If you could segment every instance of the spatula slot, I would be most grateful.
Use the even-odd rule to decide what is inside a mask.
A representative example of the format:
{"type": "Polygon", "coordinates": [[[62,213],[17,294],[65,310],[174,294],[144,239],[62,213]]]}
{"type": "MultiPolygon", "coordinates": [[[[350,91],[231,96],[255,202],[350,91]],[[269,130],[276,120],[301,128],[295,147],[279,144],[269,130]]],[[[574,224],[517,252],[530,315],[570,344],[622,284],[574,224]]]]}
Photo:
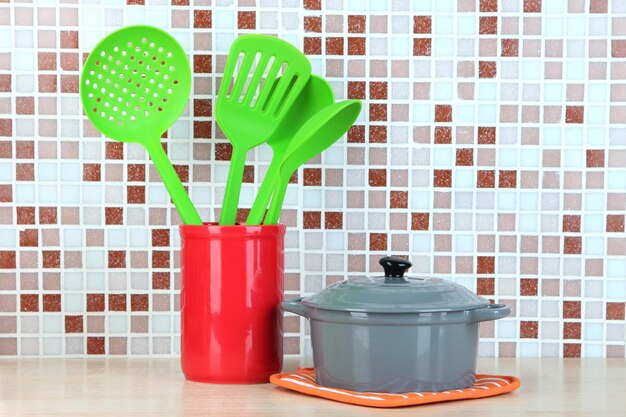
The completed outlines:
{"type": "Polygon", "coordinates": [[[253,62],[249,72],[246,76],[244,84],[242,88],[241,92],[237,98],[238,103],[243,103],[248,92],[251,88],[256,90],[256,86],[252,83],[258,84],[255,75],[258,70],[258,66],[260,63],[262,56],[261,52],[257,52],[254,56],[253,62]]]}

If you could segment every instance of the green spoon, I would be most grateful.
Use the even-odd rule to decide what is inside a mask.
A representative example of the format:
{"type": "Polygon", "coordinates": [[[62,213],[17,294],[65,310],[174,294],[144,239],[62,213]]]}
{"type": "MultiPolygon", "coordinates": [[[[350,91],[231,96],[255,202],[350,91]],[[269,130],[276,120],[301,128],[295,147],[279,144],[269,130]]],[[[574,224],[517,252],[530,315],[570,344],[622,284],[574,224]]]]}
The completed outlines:
{"type": "Polygon", "coordinates": [[[302,165],[334,144],[342,135],[346,133],[356,120],[361,110],[361,102],[356,99],[336,103],[323,109],[303,124],[296,134],[285,153],[280,167],[278,180],[265,220],[264,224],[276,224],[279,218],[289,180],[295,171],[302,165]]]}
{"type": "Polygon", "coordinates": [[[178,118],[185,108],[190,93],[191,83],[190,67],[185,52],[173,37],[158,28],[142,25],[125,27],[110,34],[98,43],[85,62],[80,81],[80,96],[86,114],[94,126],[106,136],[117,141],[137,143],[145,147],[160,175],[184,224],[203,224],[160,142],[161,136],[178,118]]]}
{"type": "Polygon", "coordinates": [[[235,224],[240,193],[247,151],[265,142],[279,126],[296,99],[307,83],[311,73],[311,66],[307,58],[296,48],[290,44],[275,37],[260,35],[245,35],[237,38],[232,44],[224,71],[223,80],[218,93],[215,116],[219,125],[232,144],[232,155],[222,208],[219,221],[219,225],[231,225],[235,224]],[[241,57],[241,65],[235,78],[234,76],[236,67],[241,57]]]}
{"type": "Polygon", "coordinates": [[[279,170],[282,159],[297,130],[309,119],[322,109],[334,103],[334,96],[331,86],[321,77],[313,75],[281,123],[267,141],[273,152],[272,160],[261,186],[255,199],[246,221],[247,225],[260,225],[278,179],[279,170]]]}

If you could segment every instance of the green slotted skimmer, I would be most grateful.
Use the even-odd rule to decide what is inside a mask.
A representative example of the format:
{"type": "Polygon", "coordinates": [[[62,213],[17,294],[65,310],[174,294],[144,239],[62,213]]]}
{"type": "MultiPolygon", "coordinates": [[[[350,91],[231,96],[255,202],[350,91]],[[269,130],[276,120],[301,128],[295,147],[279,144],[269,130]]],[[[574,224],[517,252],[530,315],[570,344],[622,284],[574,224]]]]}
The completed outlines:
{"type": "Polygon", "coordinates": [[[231,46],[217,100],[215,117],[218,123],[232,144],[232,155],[219,224],[224,225],[231,225],[235,224],[246,155],[249,150],[265,142],[278,127],[309,80],[311,73],[311,66],[308,60],[297,48],[286,42],[274,37],[262,35],[245,35],[237,38],[231,46]]]}
{"type": "Polygon", "coordinates": [[[274,224],[278,222],[289,180],[295,171],[302,165],[325,150],[337,141],[342,135],[346,133],[356,120],[361,110],[361,102],[357,100],[348,100],[333,104],[321,110],[303,124],[294,137],[284,155],[280,166],[277,184],[266,216],[264,224],[274,224]]]}
{"type": "Polygon", "coordinates": [[[184,224],[203,224],[160,142],[161,136],[178,118],[185,108],[191,89],[191,74],[188,60],[183,49],[171,35],[155,27],[139,25],[124,28],[110,34],[95,47],[85,63],[80,82],[80,96],[86,114],[94,126],[106,136],[117,141],[138,143],[145,147],[160,175],[184,224]]]}
{"type": "Polygon", "coordinates": [[[292,106],[287,115],[267,141],[273,152],[271,163],[260,187],[246,221],[246,225],[258,225],[262,222],[266,209],[278,180],[280,166],[284,154],[299,128],[310,118],[322,109],[334,103],[334,96],[331,86],[321,77],[312,74],[307,84],[292,106]]]}

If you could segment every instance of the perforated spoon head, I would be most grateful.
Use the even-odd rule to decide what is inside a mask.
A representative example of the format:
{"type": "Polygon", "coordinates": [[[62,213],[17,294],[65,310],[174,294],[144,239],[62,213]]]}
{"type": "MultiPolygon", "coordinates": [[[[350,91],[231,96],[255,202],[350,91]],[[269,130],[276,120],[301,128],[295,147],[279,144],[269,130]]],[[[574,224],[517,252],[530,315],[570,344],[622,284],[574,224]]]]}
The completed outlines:
{"type": "Polygon", "coordinates": [[[164,31],[151,26],[138,25],[123,28],[108,35],[93,49],[85,63],[80,82],[80,96],[86,114],[94,126],[106,136],[117,141],[141,143],[145,146],[154,145],[160,137],[177,119],[184,110],[190,93],[191,77],[189,62],[183,49],[173,37],[164,31]]]}

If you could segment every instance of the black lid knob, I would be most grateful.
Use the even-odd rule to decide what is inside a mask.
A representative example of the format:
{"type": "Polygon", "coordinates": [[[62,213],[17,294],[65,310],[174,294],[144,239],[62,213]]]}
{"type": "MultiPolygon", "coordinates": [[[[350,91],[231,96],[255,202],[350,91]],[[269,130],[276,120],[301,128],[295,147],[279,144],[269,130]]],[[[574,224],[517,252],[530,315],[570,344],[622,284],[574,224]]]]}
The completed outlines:
{"type": "Polygon", "coordinates": [[[392,278],[402,278],[405,272],[412,266],[411,262],[403,258],[391,256],[387,256],[389,257],[384,257],[379,260],[380,265],[384,268],[385,273],[385,277],[392,278]]]}

